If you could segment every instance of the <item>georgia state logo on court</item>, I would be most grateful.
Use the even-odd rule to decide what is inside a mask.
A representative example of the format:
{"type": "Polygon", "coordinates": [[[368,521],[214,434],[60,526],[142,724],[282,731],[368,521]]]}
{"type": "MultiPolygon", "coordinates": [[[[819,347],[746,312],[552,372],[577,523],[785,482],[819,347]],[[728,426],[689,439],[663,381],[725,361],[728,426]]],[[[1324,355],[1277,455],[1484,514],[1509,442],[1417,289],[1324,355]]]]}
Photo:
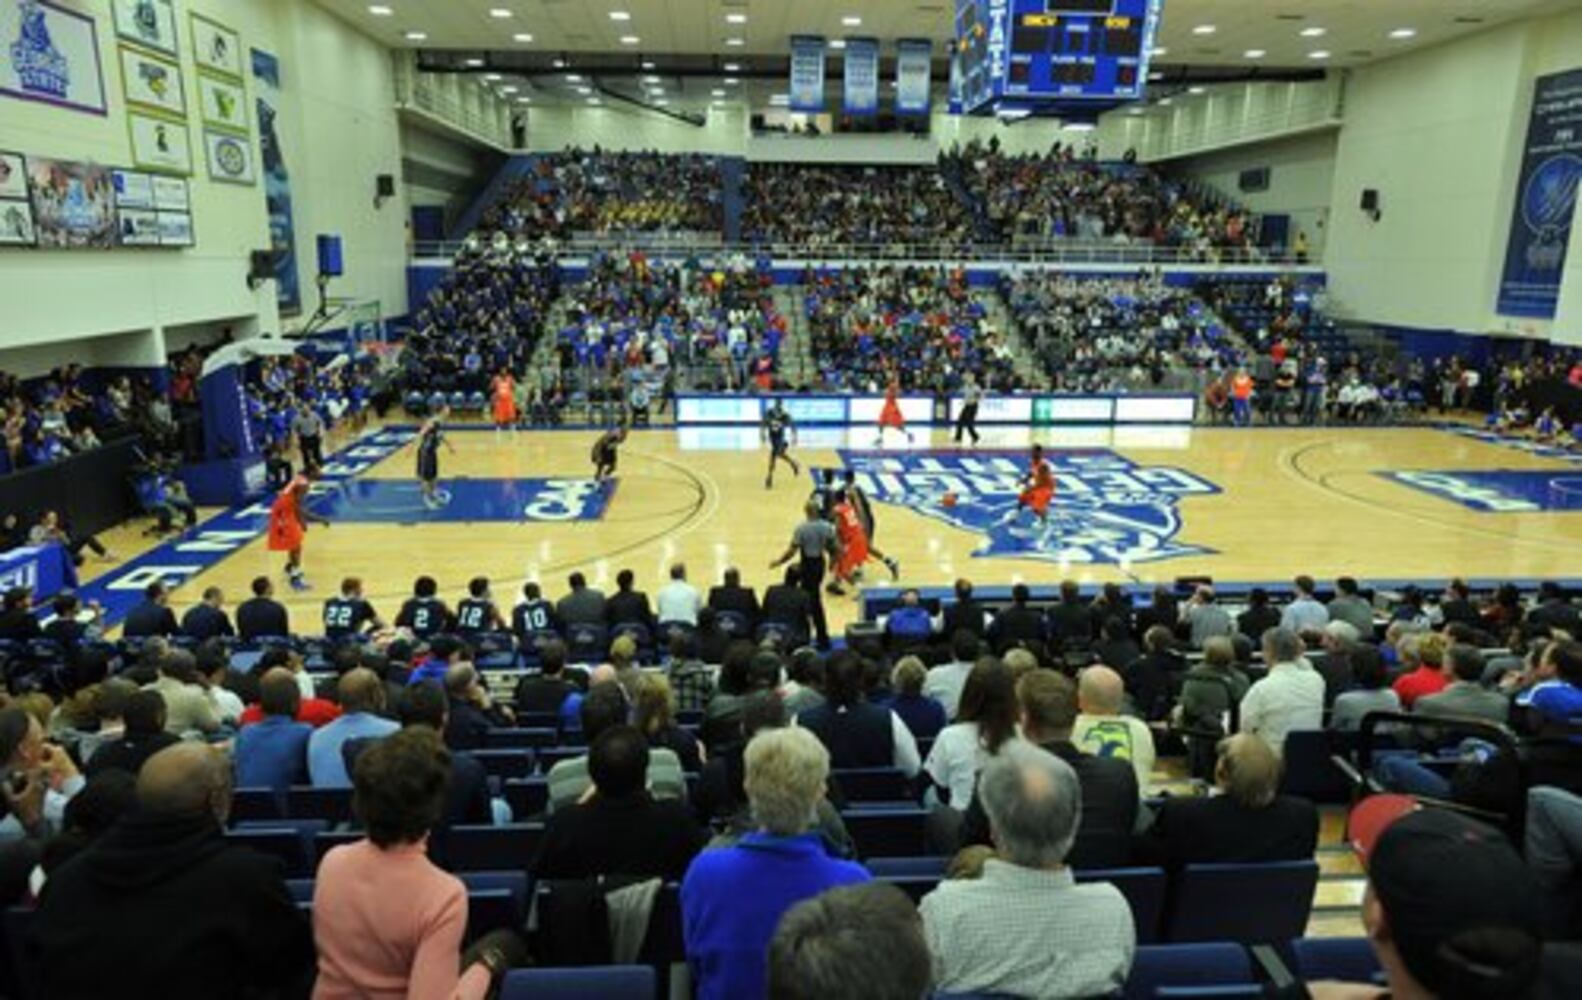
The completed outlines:
{"type": "Polygon", "coordinates": [[[1017,510],[1017,499],[1030,461],[1025,450],[961,453],[942,451],[895,453],[841,451],[842,460],[873,501],[899,506],[985,536],[985,543],[972,553],[978,558],[1016,558],[1079,564],[1139,563],[1213,552],[1208,548],[1175,541],[1183,526],[1178,502],[1182,497],[1220,494],[1218,486],[1178,468],[1138,465],[1108,449],[1065,451],[1051,449],[1044,453],[1056,479],[1056,499],[1043,523],[1030,512],[1017,510]],[[945,503],[946,494],[955,494],[954,505],[945,503]]]}

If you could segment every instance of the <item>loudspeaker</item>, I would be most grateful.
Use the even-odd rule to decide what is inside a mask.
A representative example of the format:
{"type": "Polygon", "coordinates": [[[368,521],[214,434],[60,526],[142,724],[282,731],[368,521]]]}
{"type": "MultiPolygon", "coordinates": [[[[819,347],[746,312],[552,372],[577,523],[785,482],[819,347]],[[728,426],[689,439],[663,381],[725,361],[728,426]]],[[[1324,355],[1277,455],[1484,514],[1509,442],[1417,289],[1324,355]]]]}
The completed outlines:
{"type": "Polygon", "coordinates": [[[264,281],[275,277],[278,264],[284,255],[284,250],[271,249],[253,250],[249,256],[249,266],[246,278],[249,289],[255,289],[264,281]]]}
{"type": "Polygon", "coordinates": [[[380,174],[376,176],[376,197],[381,198],[388,198],[395,196],[395,180],[392,174],[380,174]]]}
{"type": "Polygon", "coordinates": [[[1361,196],[1360,207],[1363,212],[1376,213],[1379,209],[1379,193],[1377,189],[1363,189],[1361,196]]]}
{"type": "Polygon", "coordinates": [[[336,234],[319,234],[316,239],[318,271],[319,276],[336,277],[343,275],[342,238],[336,234]]]}

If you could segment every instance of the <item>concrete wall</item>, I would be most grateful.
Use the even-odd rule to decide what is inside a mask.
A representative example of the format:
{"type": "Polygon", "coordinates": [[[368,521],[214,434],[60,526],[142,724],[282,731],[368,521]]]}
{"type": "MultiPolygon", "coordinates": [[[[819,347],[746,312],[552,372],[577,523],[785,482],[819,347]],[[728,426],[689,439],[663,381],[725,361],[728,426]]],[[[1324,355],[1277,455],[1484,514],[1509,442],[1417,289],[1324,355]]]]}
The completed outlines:
{"type": "Polygon", "coordinates": [[[1299,231],[1306,232],[1314,257],[1322,252],[1327,234],[1333,188],[1337,138],[1335,130],[1324,131],[1247,146],[1238,146],[1224,151],[1170,162],[1167,169],[1195,178],[1258,213],[1290,215],[1292,238],[1299,231]],[[1238,184],[1242,171],[1267,167],[1270,171],[1268,190],[1260,192],[1242,192],[1238,184]]]}

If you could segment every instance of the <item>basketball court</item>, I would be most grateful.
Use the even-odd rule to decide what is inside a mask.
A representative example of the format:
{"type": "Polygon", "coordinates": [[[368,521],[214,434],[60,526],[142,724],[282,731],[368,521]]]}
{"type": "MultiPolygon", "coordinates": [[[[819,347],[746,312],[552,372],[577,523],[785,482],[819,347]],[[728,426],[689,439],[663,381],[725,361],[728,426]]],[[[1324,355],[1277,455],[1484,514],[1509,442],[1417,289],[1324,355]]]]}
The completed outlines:
{"type": "MultiPolygon", "coordinates": [[[[109,605],[129,602],[154,570],[185,581],[173,603],[183,608],[211,583],[240,601],[256,575],[271,576],[300,629],[312,631],[322,602],[346,575],[361,576],[376,607],[391,616],[418,574],[435,575],[447,600],[459,598],[471,576],[489,576],[498,602],[508,606],[530,578],[558,597],[573,569],[608,590],[623,567],[635,571],[640,589],[655,591],[678,559],[704,589],[733,565],[758,589],[780,578],[767,564],[782,552],[813,485],[805,468],[853,469],[874,503],[877,546],[900,561],[902,584],[947,585],[954,580],[1147,584],[1203,574],[1225,582],[1285,581],[1298,572],[1376,581],[1451,576],[1522,580],[1569,576],[1582,559],[1582,465],[1564,452],[1458,425],[1387,428],[1236,429],[1195,427],[987,430],[979,447],[956,449],[943,428],[917,428],[909,445],[893,432],[879,449],[871,429],[804,429],[794,453],[805,467],[797,478],[782,465],[770,490],[763,485],[767,455],[755,429],[695,427],[635,431],[622,449],[616,480],[595,485],[588,456],[596,430],[523,431],[513,436],[475,425],[457,425],[441,453],[441,481],[449,500],[435,511],[423,507],[414,475],[413,427],[395,423],[342,442],[310,503],[333,524],[310,530],[304,560],[314,590],[297,595],[283,586],[282,559],[264,548],[262,505],[212,514],[194,537],[148,547],[128,528],[109,541],[128,560],[86,587],[109,605]],[[1057,501],[1046,524],[1014,511],[1018,483],[1032,442],[1044,443],[1057,474],[1057,501]]],[[[851,620],[858,605],[851,598],[827,600],[834,627],[851,620]]],[[[889,573],[873,562],[865,582],[889,584],[889,573]]]]}

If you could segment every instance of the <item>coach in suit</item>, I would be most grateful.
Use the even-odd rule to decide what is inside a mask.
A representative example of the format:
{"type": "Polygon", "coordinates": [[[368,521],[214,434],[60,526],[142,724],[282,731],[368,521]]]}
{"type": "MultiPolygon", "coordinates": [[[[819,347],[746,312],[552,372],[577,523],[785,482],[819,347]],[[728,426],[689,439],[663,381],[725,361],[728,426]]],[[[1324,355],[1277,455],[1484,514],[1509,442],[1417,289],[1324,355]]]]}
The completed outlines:
{"type": "Polygon", "coordinates": [[[647,593],[634,589],[635,576],[630,569],[622,569],[617,576],[617,592],[607,600],[605,610],[608,623],[612,626],[627,624],[637,624],[645,626],[651,631],[655,629],[655,620],[647,593]]]}
{"type": "Polygon", "coordinates": [[[1261,737],[1244,732],[1223,742],[1215,772],[1219,795],[1166,799],[1147,835],[1140,841],[1134,863],[1157,863],[1172,867],[1198,863],[1255,863],[1311,859],[1317,846],[1318,814],[1314,805],[1305,799],[1277,794],[1282,772],[1279,758],[1261,737]]]}
{"type": "Polygon", "coordinates": [[[273,585],[267,577],[258,577],[253,580],[251,588],[254,596],[237,607],[236,612],[237,631],[243,640],[263,636],[286,636],[290,634],[288,611],[284,605],[273,599],[273,585]]]}
{"type": "Polygon", "coordinates": [[[944,635],[953,636],[962,631],[967,631],[981,641],[986,637],[988,617],[984,608],[973,596],[973,584],[965,579],[958,579],[954,586],[955,601],[943,609],[942,615],[943,621],[941,630],[944,635]]]}
{"type": "Polygon", "coordinates": [[[124,637],[172,636],[179,632],[179,627],[173,611],[169,607],[169,591],[162,582],[155,581],[147,585],[144,590],[144,600],[131,609],[123,623],[122,632],[124,637]]]}
{"type": "Polygon", "coordinates": [[[573,572],[569,578],[570,592],[557,603],[556,612],[563,626],[582,624],[604,624],[606,620],[606,599],[602,591],[588,586],[582,572],[573,572]]]}
{"type": "Polygon", "coordinates": [[[709,608],[716,612],[729,612],[741,615],[746,619],[749,632],[756,628],[761,612],[758,598],[752,588],[741,586],[739,570],[733,567],[725,570],[722,584],[711,588],[707,603],[709,608]]]}
{"type": "Polygon", "coordinates": [[[995,651],[1002,652],[1022,642],[1042,642],[1044,635],[1044,618],[1038,610],[1029,606],[1030,592],[1026,584],[1015,584],[1012,589],[1012,606],[1000,612],[990,626],[989,634],[995,651]]]}
{"type": "Polygon", "coordinates": [[[229,616],[223,610],[224,602],[223,593],[220,588],[210,586],[203,591],[201,603],[194,606],[185,613],[181,622],[182,632],[187,636],[200,640],[235,635],[229,616]]]}
{"type": "Polygon", "coordinates": [[[764,596],[762,611],[763,621],[780,623],[791,628],[794,634],[804,641],[811,635],[812,602],[807,592],[801,585],[801,576],[798,567],[792,566],[787,569],[784,582],[768,588],[764,596]]]}

